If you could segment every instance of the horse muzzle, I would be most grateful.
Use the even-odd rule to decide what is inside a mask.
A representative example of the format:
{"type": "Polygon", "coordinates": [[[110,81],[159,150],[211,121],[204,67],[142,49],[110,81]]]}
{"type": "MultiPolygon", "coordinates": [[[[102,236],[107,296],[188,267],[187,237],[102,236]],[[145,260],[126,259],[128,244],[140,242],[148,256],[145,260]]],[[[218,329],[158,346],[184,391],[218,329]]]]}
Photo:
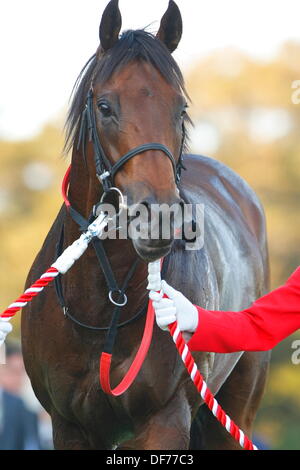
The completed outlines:
{"type": "Polygon", "coordinates": [[[173,242],[176,230],[182,223],[182,201],[178,198],[171,205],[167,204],[158,204],[147,201],[143,201],[134,207],[129,226],[128,232],[134,247],[139,256],[144,260],[148,262],[164,257],[169,253],[173,242]]]}

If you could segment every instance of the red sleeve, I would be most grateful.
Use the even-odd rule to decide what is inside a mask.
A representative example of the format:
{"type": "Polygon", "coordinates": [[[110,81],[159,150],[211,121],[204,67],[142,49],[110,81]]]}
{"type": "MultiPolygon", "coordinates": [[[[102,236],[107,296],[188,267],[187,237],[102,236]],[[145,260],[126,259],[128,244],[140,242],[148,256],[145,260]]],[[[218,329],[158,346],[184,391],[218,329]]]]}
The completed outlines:
{"type": "Polygon", "coordinates": [[[220,311],[211,311],[198,307],[199,315],[199,321],[197,329],[188,343],[188,345],[192,351],[201,351],[223,353],[242,351],[256,351],[272,349],[275,345],[298,329],[300,328],[300,267],[298,267],[285,284],[257,300],[248,308],[240,312],[220,311]]]}

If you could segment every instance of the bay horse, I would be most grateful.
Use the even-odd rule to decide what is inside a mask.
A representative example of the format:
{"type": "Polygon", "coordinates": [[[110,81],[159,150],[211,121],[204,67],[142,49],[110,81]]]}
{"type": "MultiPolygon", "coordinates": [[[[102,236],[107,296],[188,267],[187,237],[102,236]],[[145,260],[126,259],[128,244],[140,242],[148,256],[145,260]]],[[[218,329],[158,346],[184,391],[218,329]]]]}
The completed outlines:
{"type": "MultiPolygon", "coordinates": [[[[120,158],[135,148],[134,158],[127,158],[113,175],[113,184],[127,197],[130,204],[171,204],[185,202],[205,205],[205,244],[200,250],[186,250],[184,240],[165,239],[105,240],[103,244],[118,284],[123,281],[130,267],[140,259],[127,290],[128,302],[122,312],[122,321],[129,320],[147,304],[147,262],[164,257],[164,278],[195,303],[209,309],[238,310],[245,308],[268,289],[268,258],[264,212],[253,190],[231,169],[211,158],[185,154],[182,162],[184,128],[187,121],[187,97],[181,72],[171,54],[176,48],[182,35],[182,19],[177,5],[171,0],[156,36],[143,30],[127,31],[120,36],[121,18],[117,0],[111,0],[104,11],[100,26],[100,45],[79,76],[68,116],[67,144],[72,150],[69,197],[72,207],[86,219],[101,196],[112,175],[104,169],[114,167],[120,158]],[[88,105],[94,119],[94,128],[90,122],[85,126],[88,105]],[[91,136],[92,130],[98,140],[97,147],[91,136]],[[179,179],[183,164],[186,168],[179,179]]],[[[22,343],[25,366],[37,398],[52,417],[54,445],[56,449],[237,449],[238,445],[208,412],[186,372],[170,336],[155,325],[152,344],[142,368],[131,388],[118,398],[105,395],[99,385],[99,357],[103,348],[105,334],[101,331],[83,327],[62,312],[54,287],[49,287],[24,309],[22,316],[22,343]]],[[[241,353],[231,354],[196,353],[195,359],[206,381],[224,409],[249,436],[263,391],[268,368],[269,356],[267,352],[241,353]]],[[[62,279],[62,293],[72,317],[85,324],[106,327],[110,323],[112,305],[108,298],[104,274],[99,267],[94,249],[90,246],[85,254],[62,279]]],[[[78,225],[63,204],[34,262],[26,282],[27,287],[54,262],[63,228],[63,249],[79,237],[78,225]]],[[[145,320],[141,314],[118,331],[112,370],[112,382],[119,382],[128,368],[140,342],[145,320]]]]}

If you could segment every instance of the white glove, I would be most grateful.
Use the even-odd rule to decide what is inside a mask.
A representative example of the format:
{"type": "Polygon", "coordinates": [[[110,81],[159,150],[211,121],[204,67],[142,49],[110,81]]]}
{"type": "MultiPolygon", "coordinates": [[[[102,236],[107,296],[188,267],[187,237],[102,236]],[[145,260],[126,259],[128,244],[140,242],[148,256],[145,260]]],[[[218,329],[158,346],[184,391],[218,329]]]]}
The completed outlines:
{"type": "Polygon", "coordinates": [[[2,346],[8,333],[10,333],[11,332],[13,328],[9,321],[4,319],[0,318],[0,347],[2,346]]]}
{"type": "Polygon", "coordinates": [[[162,281],[161,286],[162,292],[170,298],[162,298],[161,294],[151,291],[150,293],[150,297],[153,301],[153,305],[156,315],[156,321],[159,327],[164,330],[168,330],[167,325],[177,320],[180,331],[194,332],[197,328],[198,324],[198,311],[196,307],[180,292],[168,285],[166,281],[162,281]]]}

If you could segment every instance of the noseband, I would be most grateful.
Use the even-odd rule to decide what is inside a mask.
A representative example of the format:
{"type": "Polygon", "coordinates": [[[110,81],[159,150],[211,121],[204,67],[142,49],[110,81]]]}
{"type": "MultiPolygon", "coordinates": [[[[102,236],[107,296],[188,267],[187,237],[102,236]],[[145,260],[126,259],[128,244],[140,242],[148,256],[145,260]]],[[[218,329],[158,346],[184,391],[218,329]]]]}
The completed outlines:
{"type": "Polygon", "coordinates": [[[78,150],[81,144],[83,148],[83,153],[85,156],[85,149],[86,133],[88,130],[88,135],[89,141],[93,143],[95,164],[96,168],[96,174],[103,187],[104,192],[108,192],[114,185],[114,179],[117,172],[131,159],[135,156],[150,150],[162,151],[170,160],[172,164],[176,184],[179,184],[182,169],[185,169],[182,162],[182,156],[185,137],[185,133],[184,124],[182,127],[182,140],[178,162],[176,162],[174,157],[170,150],[165,145],[158,143],[149,143],[141,145],[131,150],[121,157],[116,163],[112,165],[105,153],[101,144],[96,124],[96,118],[93,103],[93,89],[90,87],[85,108],[82,114],[77,148],[78,150]]]}

